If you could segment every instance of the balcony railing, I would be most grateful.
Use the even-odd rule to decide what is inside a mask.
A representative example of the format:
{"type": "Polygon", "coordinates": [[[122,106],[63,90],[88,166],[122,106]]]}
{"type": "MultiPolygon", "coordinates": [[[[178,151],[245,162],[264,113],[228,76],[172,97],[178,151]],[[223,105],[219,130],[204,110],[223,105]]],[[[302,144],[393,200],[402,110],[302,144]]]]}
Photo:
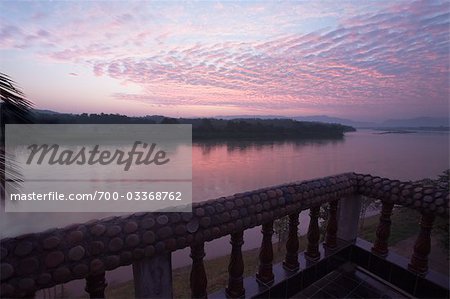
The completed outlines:
{"type": "Polygon", "coordinates": [[[407,270],[415,275],[422,276],[428,272],[428,256],[430,252],[430,235],[435,217],[449,217],[449,190],[438,186],[407,182],[352,173],[293,183],[247,192],[194,204],[192,213],[137,213],[122,217],[113,217],[41,232],[1,240],[1,297],[33,297],[36,291],[78,279],[86,279],[86,290],[92,298],[103,298],[106,285],[105,272],[132,263],[136,298],[155,297],[166,298],[172,296],[171,263],[171,252],[188,247],[191,249],[192,267],[190,278],[191,294],[193,298],[207,297],[207,274],[203,263],[205,242],[228,235],[232,246],[228,270],[229,274],[228,284],[224,292],[228,297],[235,298],[255,295],[254,291],[246,294],[243,275],[244,267],[241,248],[244,242],[243,231],[262,224],[262,240],[259,257],[259,267],[255,278],[262,291],[280,279],[274,274],[272,240],[274,220],[289,216],[289,227],[285,258],[282,265],[285,272],[293,275],[303,269],[298,259],[305,259],[310,265],[324,258],[323,250],[319,244],[319,212],[321,206],[327,204],[328,216],[324,245],[327,256],[339,251],[340,244],[354,244],[357,234],[362,195],[380,200],[382,204],[381,214],[372,253],[382,258],[388,255],[388,242],[391,226],[390,215],[395,204],[418,210],[421,214],[420,229],[407,270]],[[307,250],[299,255],[298,225],[300,211],[310,209],[310,219],[307,236],[307,250]]]}

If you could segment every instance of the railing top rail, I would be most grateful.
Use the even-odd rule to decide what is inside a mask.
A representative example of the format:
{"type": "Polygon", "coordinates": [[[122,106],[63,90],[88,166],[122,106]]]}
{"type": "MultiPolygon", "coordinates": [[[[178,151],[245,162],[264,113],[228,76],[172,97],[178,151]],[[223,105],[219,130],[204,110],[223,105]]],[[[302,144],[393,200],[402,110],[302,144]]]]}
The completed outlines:
{"type": "Polygon", "coordinates": [[[403,182],[398,180],[394,180],[366,174],[355,174],[356,178],[356,193],[362,195],[398,205],[409,207],[417,210],[421,212],[430,213],[443,217],[448,217],[449,213],[449,187],[448,183],[445,187],[434,183],[410,182],[403,182]]]}
{"type": "Polygon", "coordinates": [[[165,251],[175,251],[201,242],[208,241],[239,231],[247,229],[278,218],[351,195],[361,194],[443,216],[448,214],[449,189],[397,181],[366,175],[349,173],[339,175],[281,185],[238,194],[193,204],[193,213],[149,213],[145,212],[119,217],[111,217],[80,224],[75,224],[59,229],[54,229],[1,240],[0,249],[2,292],[22,296],[43,288],[115,269],[146,257],[150,257],[165,251]]]}

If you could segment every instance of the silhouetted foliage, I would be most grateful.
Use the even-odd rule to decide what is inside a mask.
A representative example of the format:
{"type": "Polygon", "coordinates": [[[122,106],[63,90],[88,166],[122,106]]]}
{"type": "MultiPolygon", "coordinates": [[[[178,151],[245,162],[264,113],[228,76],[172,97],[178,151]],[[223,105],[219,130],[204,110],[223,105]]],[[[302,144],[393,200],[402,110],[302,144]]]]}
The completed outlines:
{"type": "Polygon", "coordinates": [[[332,124],[313,122],[298,121],[287,119],[242,119],[228,120],[209,118],[196,118],[192,119],[182,118],[177,119],[168,117],[158,116],[129,117],[124,115],[116,114],[85,114],[67,114],[47,112],[36,112],[36,122],[46,124],[153,124],[157,123],[164,124],[191,124],[193,130],[192,134],[194,140],[211,139],[284,139],[299,138],[303,139],[330,138],[342,138],[345,132],[354,131],[355,129],[351,127],[338,124],[332,124]]]}
{"type": "Polygon", "coordinates": [[[208,139],[213,138],[236,139],[242,138],[266,139],[306,138],[333,138],[342,137],[345,132],[354,131],[354,128],[337,124],[329,124],[313,122],[303,122],[286,119],[246,119],[232,120],[210,119],[202,119],[200,120],[194,119],[183,120],[179,123],[189,123],[193,125],[193,139],[208,139]]]}
{"type": "Polygon", "coordinates": [[[36,122],[43,124],[152,124],[156,123],[156,122],[145,117],[129,117],[125,115],[115,114],[108,114],[102,113],[98,114],[94,113],[90,114],[85,113],[79,114],[68,114],[58,113],[36,112],[36,122]]]}
{"type": "Polygon", "coordinates": [[[1,113],[0,120],[3,126],[6,123],[15,121],[22,122],[29,122],[31,114],[30,115],[30,110],[32,107],[32,102],[26,99],[24,93],[18,88],[17,88],[16,84],[10,77],[3,73],[0,73],[0,97],[1,113]]]}
{"type": "Polygon", "coordinates": [[[16,189],[20,186],[21,176],[17,169],[17,167],[14,163],[13,157],[9,157],[8,161],[10,162],[7,166],[6,162],[6,158],[9,154],[5,152],[5,123],[28,123],[32,121],[32,116],[31,109],[33,105],[31,101],[27,100],[23,92],[17,87],[15,82],[10,77],[3,73],[0,73],[0,198],[4,200],[5,184],[5,178],[7,177],[12,180],[11,185],[11,189],[16,189]]]}
{"type": "Polygon", "coordinates": [[[164,117],[164,118],[161,122],[161,124],[179,124],[178,120],[174,118],[164,117]]]}

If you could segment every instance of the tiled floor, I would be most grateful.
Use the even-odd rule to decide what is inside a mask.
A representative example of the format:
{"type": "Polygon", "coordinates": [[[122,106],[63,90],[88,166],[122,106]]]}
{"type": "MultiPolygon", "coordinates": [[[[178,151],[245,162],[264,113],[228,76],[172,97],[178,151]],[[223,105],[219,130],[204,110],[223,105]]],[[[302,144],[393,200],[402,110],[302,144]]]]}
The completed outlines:
{"type": "Polygon", "coordinates": [[[335,270],[291,298],[411,298],[405,294],[400,292],[386,284],[382,281],[363,271],[353,264],[348,263],[335,270]]]}

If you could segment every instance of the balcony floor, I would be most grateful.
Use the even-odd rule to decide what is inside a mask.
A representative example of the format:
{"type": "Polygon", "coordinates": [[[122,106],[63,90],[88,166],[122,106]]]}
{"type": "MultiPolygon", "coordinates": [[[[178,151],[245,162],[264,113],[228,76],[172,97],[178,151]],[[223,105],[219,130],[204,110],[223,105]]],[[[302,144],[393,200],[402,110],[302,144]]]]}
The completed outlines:
{"type": "Polygon", "coordinates": [[[365,271],[354,264],[346,263],[339,268],[317,281],[292,297],[290,298],[410,298],[411,296],[395,288],[383,280],[365,271]]]}

